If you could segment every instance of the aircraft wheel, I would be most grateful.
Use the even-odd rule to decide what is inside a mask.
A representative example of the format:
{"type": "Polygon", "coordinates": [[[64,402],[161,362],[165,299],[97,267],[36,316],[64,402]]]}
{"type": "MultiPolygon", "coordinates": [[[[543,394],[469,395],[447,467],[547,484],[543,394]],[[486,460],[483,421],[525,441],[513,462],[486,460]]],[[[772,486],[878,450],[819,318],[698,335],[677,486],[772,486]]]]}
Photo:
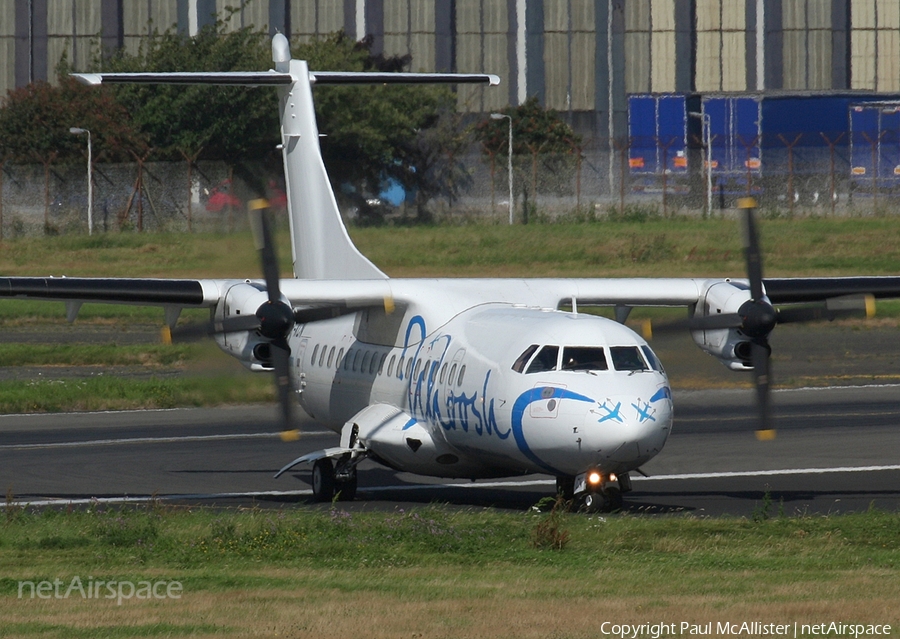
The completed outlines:
{"type": "Polygon", "coordinates": [[[603,497],[600,493],[588,492],[581,497],[582,507],[585,512],[592,513],[602,512],[605,501],[603,497]]]}
{"type": "Polygon", "coordinates": [[[354,468],[349,479],[335,483],[335,489],[338,501],[352,501],[355,499],[357,491],[358,476],[355,468],[354,468]]]}
{"type": "Polygon", "coordinates": [[[587,492],[581,498],[582,510],[589,513],[606,513],[617,512],[621,510],[624,502],[621,491],[617,488],[611,487],[602,492],[587,492]]]}
{"type": "Polygon", "coordinates": [[[334,468],[331,460],[326,458],[315,461],[312,472],[312,488],[315,501],[322,502],[327,502],[333,499],[335,492],[335,485],[334,468]]]}

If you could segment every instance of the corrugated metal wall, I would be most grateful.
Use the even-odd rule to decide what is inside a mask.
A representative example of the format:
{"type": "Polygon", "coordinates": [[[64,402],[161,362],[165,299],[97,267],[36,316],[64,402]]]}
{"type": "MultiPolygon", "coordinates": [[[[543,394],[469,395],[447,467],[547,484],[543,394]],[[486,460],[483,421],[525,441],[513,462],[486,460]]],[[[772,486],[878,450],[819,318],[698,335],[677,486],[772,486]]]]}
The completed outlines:
{"type": "Polygon", "coordinates": [[[892,0],[544,0],[254,0],[242,6],[235,0],[24,0],[20,2],[0,2],[0,93],[33,80],[53,79],[53,70],[64,55],[75,68],[84,69],[98,50],[96,36],[101,33],[104,43],[134,52],[152,30],[174,28],[189,34],[210,21],[213,12],[238,4],[228,23],[232,29],[247,26],[285,30],[304,40],[345,29],[353,38],[372,33],[377,51],[412,56],[416,71],[494,72],[504,78],[506,90],[488,91],[470,87],[460,88],[460,104],[472,111],[491,111],[536,95],[548,106],[569,113],[606,113],[611,100],[615,110],[623,105],[625,93],[848,89],[866,89],[887,92],[900,91],[900,1],[892,0]]]}

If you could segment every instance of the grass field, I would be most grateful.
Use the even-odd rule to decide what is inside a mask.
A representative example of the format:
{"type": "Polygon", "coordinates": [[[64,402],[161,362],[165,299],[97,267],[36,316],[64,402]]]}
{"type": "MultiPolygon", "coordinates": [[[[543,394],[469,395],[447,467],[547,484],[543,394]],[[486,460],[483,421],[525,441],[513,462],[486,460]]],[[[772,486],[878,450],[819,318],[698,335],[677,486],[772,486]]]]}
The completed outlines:
{"type": "MultiPolygon", "coordinates": [[[[736,221],[728,219],[700,220],[691,217],[628,222],[561,223],[522,226],[482,225],[351,228],[351,236],[363,253],[392,277],[467,277],[744,276],[740,231],[736,221]]],[[[76,235],[6,241],[0,247],[0,274],[129,277],[256,277],[260,269],[249,233],[221,234],[160,234],[112,233],[92,236],[76,235]]],[[[870,218],[825,218],[760,221],[760,232],[768,276],[900,274],[900,217],[870,218]]],[[[285,226],[277,233],[283,274],[290,273],[290,250],[285,226]]]]}
{"type": "Polygon", "coordinates": [[[601,624],[744,622],[892,624],[895,635],[899,622],[900,515],[876,512],[826,517],[781,517],[777,504],[761,504],[751,519],[701,519],[690,517],[595,516],[455,510],[434,506],[407,512],[365,513],[338,510],[242,511],[185,510],[153,506],[138,509],[94,507],[86,512],[10,512],[0,527],[0,632],[5,637],[150,637],[155,636],[580,638],[601,636],[601,624]],[[73,591],[68,598],[19,596],[20,581],[62,581],[62,595],[76,576],[81,582],[176,581],[182,586],[178,599],[119,599],[119,589],[90,600],[73,591]]]}

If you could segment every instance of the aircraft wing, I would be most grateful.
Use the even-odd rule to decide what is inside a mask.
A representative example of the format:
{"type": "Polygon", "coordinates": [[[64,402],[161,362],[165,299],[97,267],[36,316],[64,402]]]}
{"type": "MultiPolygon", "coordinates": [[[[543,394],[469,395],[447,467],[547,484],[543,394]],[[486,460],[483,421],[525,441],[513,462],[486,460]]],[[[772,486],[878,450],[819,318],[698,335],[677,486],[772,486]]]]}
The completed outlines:
{"type": "MultiPolygon", "coordinates": [[[[599,278],[585,279],[556,280],[553,285],[558,294],[560,304],[574,298],[580,306],[594,305],[603,306],[620,305],[627,306],[684,306],[698,303],[709,287],[716,283],[725,281],[749,288],[749,281],[741,278],[599,278]]],[[[773,304],[788,304],[817,302],[848,295],[870,295],[878,299],[900,298],[900,276],[861,276],[853,277],[766,278],[762,279],[766,294],[773,304]]]]}
{"type": "Polygon", "coordinates": [[[776,304],[810,302],[848,295],[859,294],[868,294],[880,299],[900,298],[900,276],[861,276],[859,277],[830,277],[794,278],[764,278],[763,283],[767,294],[771,301],[776,304]]]}
{"type": "Polygon", "coordinates": [[[2,277],[0,281],[0,297],[41,299],[46,300],[91,302],[193,307],[207,307],[215,305],[219,298],[218,287],[210,280],[111,278],[47,277],[2,277]]]}
{"type": "MultiPolygon", "coordinates": [[[[474,296],[484,301],[539,304],[548,307],[555,307],[574,299],[578,305],[629,306],[687,306],[697,303],[712,284],[725,281],[746,285],[746,280],[717,278],[619,278],[561,279],[523,279],[347,280],[341,281],[285,279],[281,281],[282,291],[294,307],[334,308],[348,310],[413,301],[422,293],[423,286],[442,291],[449,297],[470,298],[474,296]]],[[[143,305],[182,308],[214,308],[232,285],[250,283],[264,290],[265,282],[258,280],[45,277],[0,277],[0,298],[21,298],[79,303],[87,302],[143,305]]],[[[900,298],[900,276],[875,277],[767,278],[763,280],[767,295],[774,304],[815,302],[846,295],[868,294],[881,299],[900,298]]]]}

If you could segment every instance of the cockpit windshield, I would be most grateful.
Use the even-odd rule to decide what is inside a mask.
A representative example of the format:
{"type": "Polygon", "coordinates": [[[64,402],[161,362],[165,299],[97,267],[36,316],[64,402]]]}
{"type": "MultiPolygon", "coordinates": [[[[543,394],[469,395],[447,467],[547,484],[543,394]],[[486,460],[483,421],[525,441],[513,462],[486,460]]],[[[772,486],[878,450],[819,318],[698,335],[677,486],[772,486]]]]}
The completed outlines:
{"type": "Polygon", "coordinates": [[[527,374],[557,370],[557,363],[559,350],[559,346],[543,346],[534,358],[533,358],[526,371],[527,374]]]}
{"type": "Polygon", "coordinates": [[[620,371],[637,371],[650,370],[641,355],[637,346],[612,346],[610,350],[611,357],[615,370],[620,371]]]}
{"type": "Polygon", "coordinates": [[[604,371],[608,370],[608,366],[605,354],[603,348],[599,347],[563,347],[562,371],[604,371]]]}
{"type": "Polygon", "coordinates": [[[553,371],[609,371],[611,362],[613,370],[627,372],[654,370],[660,372],[665,372],[658,359],[648,346],[612,346],[607,349],[599,346],[575,346],[539,345],[533,344],[524,350],[511,367],[515,372],[529,374],[553,371]],[[562,356],[560,359],[560,349],[562,349],[562,356]]]}
{"type": "Polygon", "coordinates": [[[661,362],[649,346],[645,345],[640,347],[652,369],[661,373],[665,373],[664,369],[661,362]]]}

